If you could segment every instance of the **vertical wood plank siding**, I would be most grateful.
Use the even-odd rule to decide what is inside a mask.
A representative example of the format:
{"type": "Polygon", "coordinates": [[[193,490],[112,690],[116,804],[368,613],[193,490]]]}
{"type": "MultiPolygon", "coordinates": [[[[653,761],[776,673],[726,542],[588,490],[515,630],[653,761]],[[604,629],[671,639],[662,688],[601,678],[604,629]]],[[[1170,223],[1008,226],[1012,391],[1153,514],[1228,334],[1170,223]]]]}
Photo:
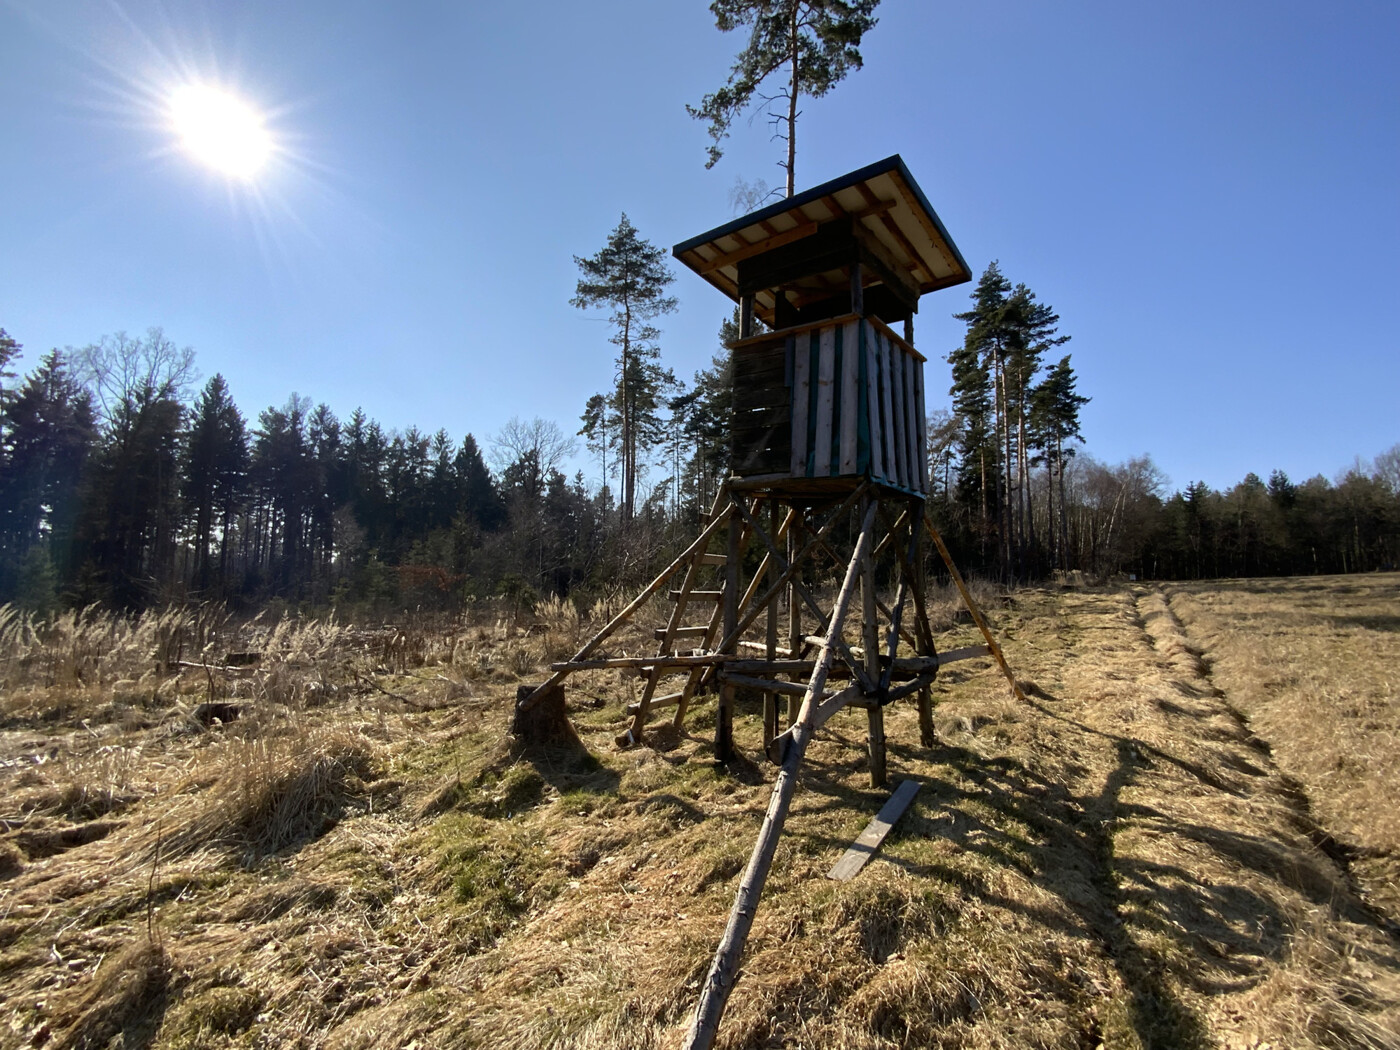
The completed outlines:
{"type": "Polygon", "coordinates": [[[890,351],[891,379],[894,431],[898,454],[899,470],[899,481],[902,487],[911,487],[911,467],[908,444],[906,440],[907,414],[906,409],[904,356],[891,341],[886,340],[890,351]]]}
{"type": "Polygon", "coordinates": [[[831,475],[831,449],[835,401],[835,327],[824,327],[819,330],[819,357],[812,465],[810,477],[827,477],[831,475]]]}
{"type": "Polygon", "coordinates": [[[915,415],[914,376],[915,362],[910,354],[901,354],[903,365],[903,376],[905,415],[905,438],[908,448],[908,461],[910,469],[909,488],[922,491],[921,476],[921,462],[923,457],[919,456],[918,431],[915,415]]]}
{"type": "Polygon", "coordinates": [[[809,361],[805,338],[789,337],[788,341],[793,357],[791,475],[804,478],[807,474],[807,446],[808,410],[810,386],[809,361]]]}
{"type": "Polygon", "coordinates": [[[866,477],[914,493],[927,493],[929,480],[922,363],[875,324],[863,318],[798,332],[783,341],[735,352],[733,466],[739,477],[786,471],[794,478],[866,477]]]}
{"type": "Polygon", "coordinates": [[[929,474],[927,426],[924,393],[923,369],[916,364],[914,371],[916,416],[920,471],[920,491],[926,494],[929,492],[929,474]]]}
{"type": "Polygon", "coordinates": [[[862,319],[861,325],[864,359],[866,366],[865,389],[868,406],[868,416],[866,430],[870,447],[870,460],[868,467],[873,478],[884,478],[886,474],[879,394],[878,344],[875,330],[862,319]]]}
{"type": "Polygon", "coordinates": [[[885,464],[888,480],[899,486],[903,486],[903,470],[901,450],[895,439],[893,405],[891,357],[891,346],[884,334],[871,326],[876,335],[879,349],[881,417],[885,464]]]}
{"type": "Polygon", "coordinates": [[[860,352],[860,342],[857,329],[858,322],[853,321],[846,324],[839,332],[841,355],[840,386],[840,436],[838,473],[842,476],[852,476],[858,474],[858,393],[858,359],[860,352]]]}

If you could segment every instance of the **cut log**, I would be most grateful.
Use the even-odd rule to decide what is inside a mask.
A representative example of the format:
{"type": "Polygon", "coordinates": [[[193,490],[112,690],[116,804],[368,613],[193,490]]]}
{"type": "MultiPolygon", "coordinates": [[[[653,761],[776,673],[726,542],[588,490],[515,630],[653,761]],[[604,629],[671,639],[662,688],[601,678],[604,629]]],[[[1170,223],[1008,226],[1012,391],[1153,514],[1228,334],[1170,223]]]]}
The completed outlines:
{"type": "Polygon", "coordinates": [[[510,731],[524,747],[570,748],[583,746],[566,713],[564,687],[558,683],[545,688],[531,703],[525,703],[538,692],[536,687],[528,685],[519,686],[510,731]]]}

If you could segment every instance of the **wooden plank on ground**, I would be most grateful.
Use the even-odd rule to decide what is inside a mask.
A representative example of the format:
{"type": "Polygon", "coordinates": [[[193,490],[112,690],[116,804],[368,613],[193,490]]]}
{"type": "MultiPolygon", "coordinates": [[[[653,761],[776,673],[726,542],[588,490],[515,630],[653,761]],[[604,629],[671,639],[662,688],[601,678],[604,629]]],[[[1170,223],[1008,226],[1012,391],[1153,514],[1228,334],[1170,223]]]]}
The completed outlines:
{"type": "Polygon", "coordinates": [[[853,845],[838,861],[828,873],[828,878],[839,881],[848,881],[860,871],[883,842],[894,825],[903,814],[919,790],[920,785],[912,780],[904,780],[874,818],[870,822],[853,845]]]}

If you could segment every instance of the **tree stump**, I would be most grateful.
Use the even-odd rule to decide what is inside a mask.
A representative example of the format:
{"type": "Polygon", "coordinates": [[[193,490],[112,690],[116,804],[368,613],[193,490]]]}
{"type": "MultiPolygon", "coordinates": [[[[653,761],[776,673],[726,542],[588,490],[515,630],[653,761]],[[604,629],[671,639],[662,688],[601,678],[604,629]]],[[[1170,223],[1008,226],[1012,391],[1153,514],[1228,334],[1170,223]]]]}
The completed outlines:
{"type": "Polygon", "coordinates": [[[566,714],[564,686],[559,684],[548,688],[535,704],[526,709],[521,703],[538,688],[532,685],[518,686],[517,697],[510,729],[511,734],[526,747],[541,746],[555,748],[568,748],[581,747],[582,743],[566,714]]]}

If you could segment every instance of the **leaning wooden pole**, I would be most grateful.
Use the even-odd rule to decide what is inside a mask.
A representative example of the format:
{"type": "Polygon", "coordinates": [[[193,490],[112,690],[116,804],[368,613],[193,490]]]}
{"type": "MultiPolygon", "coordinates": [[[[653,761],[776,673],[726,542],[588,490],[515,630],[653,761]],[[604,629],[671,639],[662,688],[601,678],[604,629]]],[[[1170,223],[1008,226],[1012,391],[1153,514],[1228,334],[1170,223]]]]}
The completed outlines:
{"type": "Polygon", "coordinates": [[[1004,656],[1000,647],[966,586],[964,581],[940,535],[929,519],[925,515],[923,523],[959,591],[970,614],[986,640],[988,647],[1008,681],[1016,698],[1024,702],[1028,702],[1004,656]]]}
{"type": "Polygon", "coordinates": [[[710,969],[685,1042],[686,1050],[709,1050],[717,1036],[719,1023],[736,979],[740,961],[796,786],[797,772],[811,738],[816,709],[824,693],[826,680],[854,591],[861,577],[861,569],[871,546],[877,503],[872,502],[865,514],[857,544],[849,564],[812,675],[804,695],[798,719],[790,731],[789,741],[759,835],[742,880],[723,936],[710,969]]]}

